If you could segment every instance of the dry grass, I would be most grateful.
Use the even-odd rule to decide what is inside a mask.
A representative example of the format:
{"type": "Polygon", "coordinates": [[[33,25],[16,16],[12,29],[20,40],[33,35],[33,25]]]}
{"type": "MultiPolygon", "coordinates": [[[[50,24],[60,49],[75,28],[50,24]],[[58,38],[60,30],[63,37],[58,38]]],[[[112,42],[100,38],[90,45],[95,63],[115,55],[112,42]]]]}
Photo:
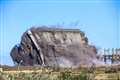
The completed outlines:
{"type": "Polygon", "coordinates": [[[5,67],[3,72],[0,72],[0,80],[91,80],[89,79],[94,80],[92,79],[97,80],[120,80],[120,74],[119,65],[117,66],[110,66],[112,67],[108,66],[106,67],[104,66],[95,68],[92,72],[89,72],[87,68],[83,67],[82,67],[78,69],[67,69],[49,68],[33,67],[19,67],[19,72],[17,69],[18,67],[8,67],[8,70],[7,67],[5,67]],[[14,70],[9,70],[12,68],[14,70]],[[115,70],[111,70],[113,69],[115,68],[115,70]],[[27,70],[24,69],[28,68],[27,69],[27,70]],[[106,71],[107,69],[107,73],[106,71]]]}

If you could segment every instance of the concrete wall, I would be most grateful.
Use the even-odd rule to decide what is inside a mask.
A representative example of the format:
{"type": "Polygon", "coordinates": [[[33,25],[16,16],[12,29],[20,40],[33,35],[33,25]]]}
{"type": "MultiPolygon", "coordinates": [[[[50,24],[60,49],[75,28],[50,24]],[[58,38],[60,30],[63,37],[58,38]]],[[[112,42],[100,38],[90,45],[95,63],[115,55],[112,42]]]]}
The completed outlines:
{"type": "Polygon", "coordinates": [[[84,33],[82,32],[81,31],[77,29],[78,30],[74,29],[61,29],[63,30],[59,29],[54,30],[48,29],[44,29],[42,30],[38,28],[36,31],[36,28],[34,32],[34,30],[32,31],[36,39],[36,40],[41,41],[45,41],[55,43],[56,40],[56,43],[64,44],[68,44],[68,45],[72,44],[76,44],[83,45],[88,43],[83,39],[85,39],[85,35],[81,35],[84,33]]]}

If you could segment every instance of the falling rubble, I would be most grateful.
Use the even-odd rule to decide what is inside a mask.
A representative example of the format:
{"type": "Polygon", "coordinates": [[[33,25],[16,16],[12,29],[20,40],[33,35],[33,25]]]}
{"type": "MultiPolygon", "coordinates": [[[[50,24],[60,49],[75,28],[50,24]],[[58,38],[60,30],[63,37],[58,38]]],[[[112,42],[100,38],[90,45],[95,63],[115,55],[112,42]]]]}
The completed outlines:
{"type": "Polygon", "coordinates": [[[21,38],[21,42],[13,47],[10,54],[14,63],[15,64],[23,66],[36,66],[34,65],[40,66],[57,67],[73,68],[77,68],[81,66],[79,65],[89,65],[98,64],[99,60],[97,58],[96,53],[97,55],[97,51],[96,47],[88,44],[88,38],[86,37],[84,32],[83,32],[78,29],[68,29],[54,28],[34,27],[29,29],[25,32],[24,33],[21,38]]]}

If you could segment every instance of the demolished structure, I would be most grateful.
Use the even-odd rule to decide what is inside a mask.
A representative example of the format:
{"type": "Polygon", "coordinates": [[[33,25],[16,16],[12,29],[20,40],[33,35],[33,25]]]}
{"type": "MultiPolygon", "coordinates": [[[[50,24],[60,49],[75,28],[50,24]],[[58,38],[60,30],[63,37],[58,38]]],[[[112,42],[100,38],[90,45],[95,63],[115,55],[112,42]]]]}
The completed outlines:
{"type": "Polygon", "coordinates": [[[96,54],[97,54],[97,50],[96,47],[88,44],[88,40],[84,33],[78,29],[67,29],[53,28],[49,28],[39,27],[37,28],[31,28],[25,32],[24,33],[21,38],[21,40],[20,44],[14,46],[10,54],[14,63],[19,65],[28,66],[33,66],[37,65],[42,66],[61,67],[73,68],[77,68],[81,66],[79,65],[89,65],[96,64],[96,63],[98,60],[96,54]]]}

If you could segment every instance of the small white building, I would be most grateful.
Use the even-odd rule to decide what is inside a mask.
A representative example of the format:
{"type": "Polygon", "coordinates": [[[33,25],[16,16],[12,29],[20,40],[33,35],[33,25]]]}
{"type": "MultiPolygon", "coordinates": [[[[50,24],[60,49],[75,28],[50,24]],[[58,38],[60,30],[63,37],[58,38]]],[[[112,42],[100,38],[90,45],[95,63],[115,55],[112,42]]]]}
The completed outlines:
{"type": "Polygon", "coordinates": [[[3,72],[3,70],[4,69],[0,68],[0,72],[3,72]]]}

